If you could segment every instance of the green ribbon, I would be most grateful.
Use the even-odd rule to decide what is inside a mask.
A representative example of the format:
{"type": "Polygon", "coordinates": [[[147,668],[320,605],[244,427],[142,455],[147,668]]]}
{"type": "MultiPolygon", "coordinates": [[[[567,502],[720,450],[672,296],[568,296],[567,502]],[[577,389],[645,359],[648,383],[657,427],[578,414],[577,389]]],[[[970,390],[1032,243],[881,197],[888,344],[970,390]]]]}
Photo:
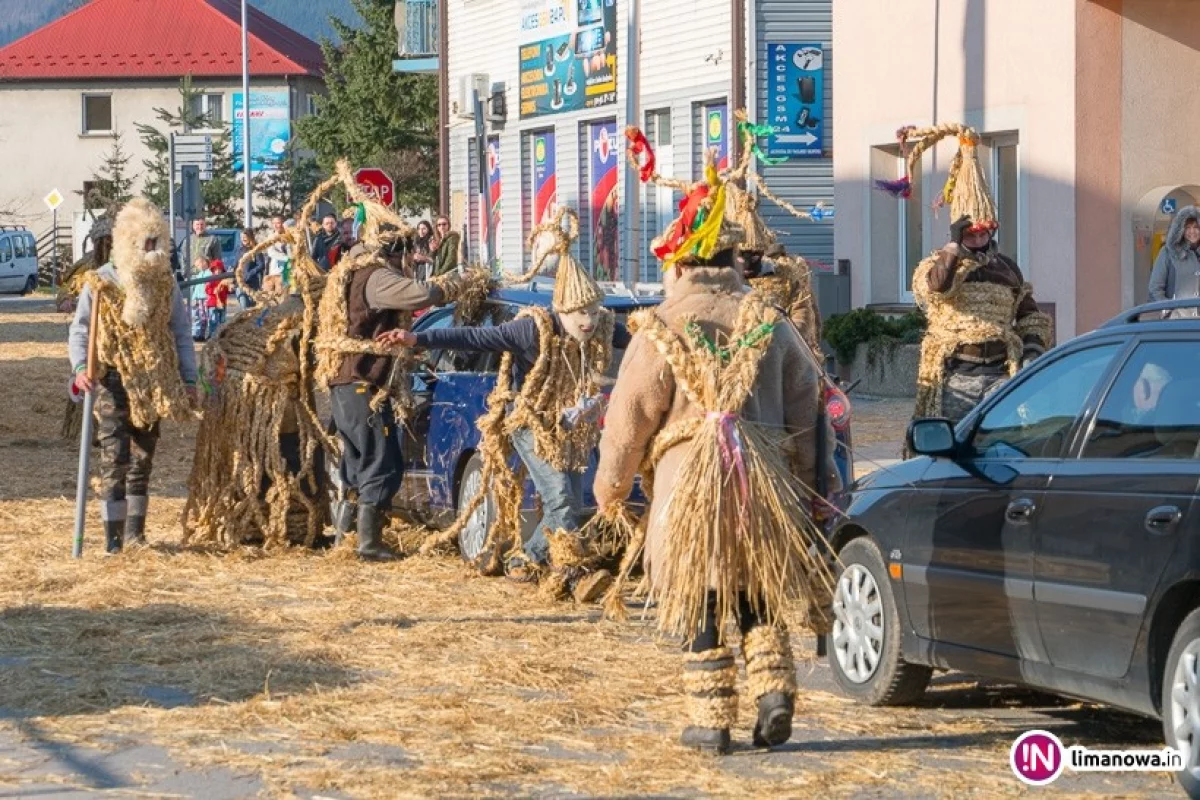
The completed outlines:
{"type": "Polygon", "coordinates": [[[757,139],[761,137],[770,137],[776,133],[777,129],[770,125],[754,124],[744,121],[738,123],[738,133],[744,137],[748,134],[754,137],[751,144],[751,153],[762,163],[768,166],[780,164],[788,160],[787,156],[771,157],[758,145],[757,139]]]}
{"type": "Polygon", "coordinates": [[[367,218],[365,204],[361,202],[356,204],[355,221],[358,224],[365,223],[367,218]]]}
{"type": "Polygon", "coordinates": [[[775,325],[771,323],[764,322],[734,342],[732,347],[726,347],[720,348],[704,334],[700,326],[694,322],[690,322],[685,327],[685,331],[694,344],[717,356],[723,364],[728,364],[736,351],[744,348],[757,346],[763,339],[771,334],[775,325]]]}

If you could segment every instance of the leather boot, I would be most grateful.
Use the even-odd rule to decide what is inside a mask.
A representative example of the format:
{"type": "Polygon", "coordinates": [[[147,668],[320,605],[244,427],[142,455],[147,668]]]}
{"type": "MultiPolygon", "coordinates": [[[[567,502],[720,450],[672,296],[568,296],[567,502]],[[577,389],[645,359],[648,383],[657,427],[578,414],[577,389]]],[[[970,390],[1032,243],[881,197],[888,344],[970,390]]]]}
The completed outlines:
{"type": "Polygon", "coordinates": [[[335,503],[332,510],[333,525],[335,530],[334,545],[339,546],[347,533],[354,529],[357,512],[357,505],[348,500],[342,500],[335,503]]]}
{"type": "Polygon", "coordinates": [[[384,516],[379,509],[371,506],[361,505],[358,510],[357,530],[358,538],[358,557],[362,560],[379,562],[396,560],[398,555],[383,543],[382,532],[384,525],[384,516]]]}
{"type": "Polygon", "coordinates": [[[788,633],[782,626],[757,625],[745,634],[743,644],[748,680],[748,688],[757,705],[758,715],[753,734],[754,745],[761,747],[774,747],[787,742],[791,735],[796,689],[795,670],[788,633]]]}
{"type": "Polygon", "coordinates": [[[147,544],[144,534],[146,517],[142,516],[136,516],[132,515],[127,518],[124,533],[124,541],[125,545],[134,546],[139,546],[147,544]]]}
{"type": "Polygon", "coordinates": [[[732,651],[727,647],[722,646],[694,653],[686,653],[684,659],[683,684],[690,723],[681,734],[681,742],[684,746],[716,754],[728,753],[731,745],[730,728],[736,723],[737,705],[736,685],[737,669],[732,651]]]}
{"type": "Polygon", "coordinates": [[[106,553],[110,555],[120,553],[122,549],[126,524],[124,520],[105,520],[104,525],[106,544],[106,553]]]}

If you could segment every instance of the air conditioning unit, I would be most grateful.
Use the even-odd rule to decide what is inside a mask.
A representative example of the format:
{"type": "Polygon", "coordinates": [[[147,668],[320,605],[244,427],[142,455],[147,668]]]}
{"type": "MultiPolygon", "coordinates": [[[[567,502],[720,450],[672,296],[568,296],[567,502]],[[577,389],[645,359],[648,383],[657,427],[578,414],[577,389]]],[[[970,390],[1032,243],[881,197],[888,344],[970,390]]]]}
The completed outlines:
{"type": "Polygon", "coordinates": [[[458,96],[453,112],[455,116],[465,119],[474,119],[474,92],[478,91],[480,97],[486,101],[489,95],[490,83],[488,74],[471,73],[467,75],[460,76],[458,96]]]}

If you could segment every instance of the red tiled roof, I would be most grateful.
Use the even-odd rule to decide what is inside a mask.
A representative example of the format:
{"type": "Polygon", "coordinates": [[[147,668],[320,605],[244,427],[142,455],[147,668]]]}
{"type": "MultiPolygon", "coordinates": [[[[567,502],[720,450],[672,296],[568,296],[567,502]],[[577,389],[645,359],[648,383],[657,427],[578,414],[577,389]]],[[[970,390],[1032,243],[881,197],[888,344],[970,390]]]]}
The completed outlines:
{"type": "MultiPolygon", "coordinates": [[[[0,49],[0,80],[41,80],[95,78],[174,78],[189,74],[199,77],[241,76],[240,0],[92,0],[80,8],[0,49]]],[[[321,75],[323,60],[318,44],[251,7],[248,13],[251,76],[321,75]]]]}

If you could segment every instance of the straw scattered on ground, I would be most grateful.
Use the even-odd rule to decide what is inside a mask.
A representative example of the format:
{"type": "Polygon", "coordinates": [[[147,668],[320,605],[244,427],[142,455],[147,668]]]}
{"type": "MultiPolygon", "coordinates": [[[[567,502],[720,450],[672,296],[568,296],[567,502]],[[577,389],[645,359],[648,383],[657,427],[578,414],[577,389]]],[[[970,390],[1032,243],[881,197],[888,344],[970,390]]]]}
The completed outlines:
{"type": "MultiPolygon", "coordinates": [[[[718,761],[691,753],[675,745],[684,707],[677,693],[678,647],[655,639],[652,621],[604,622],[597,609],[544,601],[531,587],[476,576],[454,556],[412,558],[393,565],[365,565],[339,555],[296,551],[268,557],[249,549],[228,553],[181,549],[179,521],[195,426],[166,426],[154,478],[148,535],[153,546],[112,559],[100,555],[99,523],[92,502],[86,558],[70,560],[76,444],[57,439],[66,379],[64,318],[54,313],[29,313],[46,305],[0,303],[0,576],[0,726],[27,719],[56,741],[111,749],[132,741],[163,746],[178,763],[197,768],[216,766],[259,777],[269,796],[328,792],[360,797],[584,795],[783,796],[893,795],[896,787],[927,796],[957,797],[1023,793],[1007,771],[1007,750],[1023,721],[988,719],[988,705],[952,712],[864,709],[833,693],[801,690],[797,712],[797,738],[781,753],[749,750],[751,711],[743,699],[738,752],[718,761]]],[[[1114,714],[1111,743],[1144,740],[1147,726],[1114,714]]],[[[0,757],[0,785],[18,788],[30,779],[0,757]]],[[[809,637],[795,636],[802,675],[812,668],[809,637]]],[[[960,697],[958,687],[940,687],[932,696],[960,697]]]]}

